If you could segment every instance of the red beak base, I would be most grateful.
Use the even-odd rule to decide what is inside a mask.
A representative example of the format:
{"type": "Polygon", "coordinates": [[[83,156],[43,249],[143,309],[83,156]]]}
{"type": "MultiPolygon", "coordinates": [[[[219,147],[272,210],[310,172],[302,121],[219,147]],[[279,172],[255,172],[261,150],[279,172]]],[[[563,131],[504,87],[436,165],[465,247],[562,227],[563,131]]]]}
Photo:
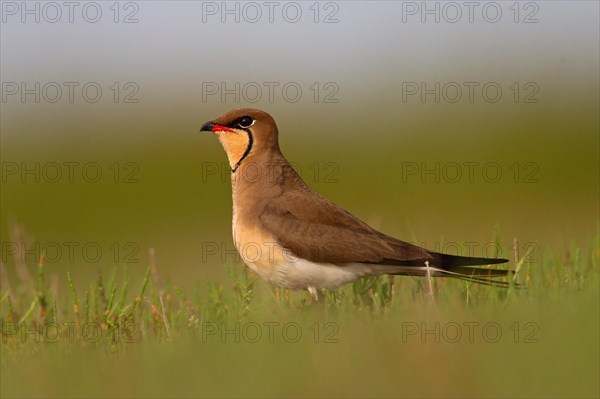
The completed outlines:
{"type": "Polygon", "coordinates": [[[206,123],[201,127],[200,131],[209,131],[215,133],[215,132],[224,131],[233,132],[233,130],[225,126],[220,125],[216,124],[211,121],[206,123]]]}
{"type": "Polygon", "coordinates": [[[213,132],[225,131],[229,132],[233,132],[233,130],[227,127],[220,125],[213,125],[212,129],[210,130],[213,132]]]}

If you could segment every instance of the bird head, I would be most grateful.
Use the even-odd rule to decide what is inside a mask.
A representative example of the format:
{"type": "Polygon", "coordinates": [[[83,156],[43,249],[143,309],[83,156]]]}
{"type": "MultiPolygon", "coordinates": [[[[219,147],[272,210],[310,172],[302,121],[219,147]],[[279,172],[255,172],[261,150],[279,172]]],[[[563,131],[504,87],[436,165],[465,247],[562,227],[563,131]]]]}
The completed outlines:
{"type": "Polygon", "coordinates": [[[268,154],[273,151],[279,152],[278,137],[278,130],[274,119],[267,113],[258,109],[244,108],[239,109],[235,109],[219,117],[202,125],[200,131],[209,131],[215,134],[218,138],[226,153],[233,172],[249,157],[259,154],[268,154]]]}

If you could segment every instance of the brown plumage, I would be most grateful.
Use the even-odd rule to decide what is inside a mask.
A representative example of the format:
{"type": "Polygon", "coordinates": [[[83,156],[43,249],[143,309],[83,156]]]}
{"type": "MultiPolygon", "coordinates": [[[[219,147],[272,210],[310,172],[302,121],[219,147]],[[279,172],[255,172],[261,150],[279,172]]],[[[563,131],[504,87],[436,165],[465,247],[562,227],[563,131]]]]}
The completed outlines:
{"type": "Polygon", "coordinates": [[[318,194],[306,185],[281,153],[278,142],[278,129],[272,117],[263,111],[252,109],[237,109],[203,125],[201,130],[214,132],[226,151],[232,171],[233,219],[233,236],[236,247],[247,264],[269,282],[292,288],[305,288],[314,293],[319,288],[333,288],[367,275],[392,274],[422,276],[427,275],[457,277],[484,284],[506,286],[506,282],[492,279],[511,274],[508,270],[477,268],[471,266],[504,263],[506,259],[466,257],[437,253],[386,235],[372,228],[348,212],[318,194]],[[254,255],[248,254],[251,247],[254,255]]]}

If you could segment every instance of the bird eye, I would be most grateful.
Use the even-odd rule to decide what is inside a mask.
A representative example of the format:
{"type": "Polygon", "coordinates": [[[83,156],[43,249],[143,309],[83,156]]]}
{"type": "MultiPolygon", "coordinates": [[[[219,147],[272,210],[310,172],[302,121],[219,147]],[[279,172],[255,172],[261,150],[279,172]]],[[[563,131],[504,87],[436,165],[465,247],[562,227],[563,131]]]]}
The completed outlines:
{"type": "Polygon", "coordinates": [[[241,117],[236,124],[242,128],[247,128],[253,125],[255,121],[250,117],[248,116],[243,116],[245,117],[241,117]]]}

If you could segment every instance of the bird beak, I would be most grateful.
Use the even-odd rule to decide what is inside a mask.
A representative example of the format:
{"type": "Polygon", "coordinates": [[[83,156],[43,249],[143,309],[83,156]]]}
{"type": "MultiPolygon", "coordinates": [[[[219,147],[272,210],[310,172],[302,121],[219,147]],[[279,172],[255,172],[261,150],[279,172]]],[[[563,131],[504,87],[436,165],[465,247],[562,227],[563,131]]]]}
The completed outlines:
{"type": "Polygon", "coordinates": [[[209,121],[205,123],[201,126],[200,132],[205,131],[211,131],[212,133],[212,129],[214,126],[214,122],[210,121],[209,121]]]}
{"type": "Polygon", "coordinates": [[[210,121],[203,124],[200,130],[200,132],[205,131],[215,132],[222,131],[226,131],[233,132],[233,130],[227,127],[220,125],[216,124],[212,121],[210,121]]]}

